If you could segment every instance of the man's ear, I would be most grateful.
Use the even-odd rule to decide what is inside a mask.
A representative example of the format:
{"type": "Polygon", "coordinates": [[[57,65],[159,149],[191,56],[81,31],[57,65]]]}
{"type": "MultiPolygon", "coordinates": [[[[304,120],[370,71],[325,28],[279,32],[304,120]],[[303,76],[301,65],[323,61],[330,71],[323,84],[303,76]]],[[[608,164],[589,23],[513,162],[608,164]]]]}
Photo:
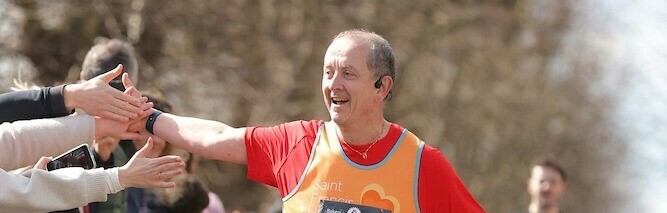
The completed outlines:
{"type": "Polygon", "coordinates": [[[393,79],[389,76],[384,76],[379,79],[379,82],[381,82],[381,83],[377,93],[380,94],[380,101],[384,101],[389,94],[394,85],[394,83],[393,79]]]}

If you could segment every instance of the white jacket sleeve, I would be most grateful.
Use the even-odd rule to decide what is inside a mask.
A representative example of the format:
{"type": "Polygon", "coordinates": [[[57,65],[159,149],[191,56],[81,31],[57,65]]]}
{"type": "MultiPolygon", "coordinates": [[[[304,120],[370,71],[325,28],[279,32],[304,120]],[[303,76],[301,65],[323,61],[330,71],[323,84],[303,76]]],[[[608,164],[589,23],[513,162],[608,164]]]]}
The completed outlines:
{"type": "Polygon", "coordinates": [[[0,168],[6,170],[10,170],[34,164],[43,156],[50,156],[55,157],[83,143],[87,143],[92,145],[94,137],[94,128],[95,124],[93,116],[88,115],[77,115],[56,118],[19,121],[11,123],[2,123],[0,126],[0,168]]]}
{"type": "Polygon", "coordinates": [[[10,173],[0,169],[0,212],[44,212],[70,209],[82,206],[92,202],[103,202],[107,200],[107,194],[112,194],[122,190],[118,178],[117,168],[105,170],[100,168],[91,170],[85,170],[81,168],[72,167],[52,171],[50,172],[44,170],[34,169],[29,170],[21,174],[10,173]]]}

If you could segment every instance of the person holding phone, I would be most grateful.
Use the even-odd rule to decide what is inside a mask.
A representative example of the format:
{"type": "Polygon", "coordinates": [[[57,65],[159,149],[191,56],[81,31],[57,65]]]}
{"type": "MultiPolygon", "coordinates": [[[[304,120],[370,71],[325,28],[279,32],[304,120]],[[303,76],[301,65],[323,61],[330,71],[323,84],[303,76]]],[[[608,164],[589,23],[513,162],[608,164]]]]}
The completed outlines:
{"type": "MultiPolygon", "coordinates": [[[[7,122],[0,124],[0,168],[7,170],[11,170],[27,166],[32,164],[42,156],[56,156],[74,147],[83,143],[91,144],[95,137],[114,136],[114,137],[134,139],[141,135],[126,130],[130,124],[82,114],[80,115],[68,116],[56,118],[28,120],[9,123],[7,122]]],[[[146,116],[152,112],[146,109],[141,116],[146,116]]]]}
{"type": "MultiPolygon", "coordinates": [[[[152,139],[146,151],[135,155],[136,163],[127,163],[124,167],[108,170],[99,169],[95,170],[81,170],[68,168],[61,171],[43,172],[30,170],[19,175],[5,171],[32,164],[43,155],[57,155],[54,150],[65,149],[86,142],[91,143],[95,137],[112,136],[120,138],[138,138],[138,133],[127,132],[128,122],[121,122],[83,114],[56,118],[19,121],[11,123],[5,122],[0,125],[0,186],[0,209],[15,212],[53,211],[67,209],[83,205],[90,202],[106,201],[108,194],[113,194],[126,187],[174,187],[173,183],[157,182],[156,179],[166,180],[180,173],[183,166],[182,160],[176,156],[172,156],[155,159],[149,159],[145,157],[152,146],[152,139]],[[50,201],[57,197],[56,202],[42,202],[46,200],[50,201]],[[61,185],[65,186],[61,188],[52,188],[61,185]]],[[[138,118],[145,117],[151,113],[152,103],[142,104],[142,112],[138,118]]],[[[49,158],[44,158],[37,165],[47,164],[49,158]]]]}
{"type": "MultiPolygon", "coordinates": [[[[112,136],[122,138],[133,139],[139,137],[138,133],[127,132],[128,120],[124,122],[86,115],[78,114],[78,115],[47,119],[42,119],[22,121],[17,121],[12,123],[4,122],[0,125],[0,150],[9,154],[0,154],[0,168],[7,170],[11,170],[29,165],[35,162],[41,155],[54,156],[83,143],[90,143],[96,138],[101,137],[112,136]],[[20,134],[23,132],[30,132],[31,130],[33,134],[20,134]]],[[[131,100],[139,101],[141,104],[138,109],[139,113],[132,119],[139,119],[148,116],[152,111],[153,103],[147,102],[147,97],[139,97],[135,98],[121,92],[120,94],[129,96],[131,100]]],[[[115,70],[106,73],[90,81],[107,82],[122,73],[122,66],[118,66],[115,70]]],[[[23,99],[13,99],[14,101],[7,100],[3,103],[10,105],[21,105],[23,99]]],[[[111,92],[103,92],[107,94],[114,94],[111,92]]],[[[120,92],[112,88],[113,92],[120,92]]],[[[101,100],[105,96],[99,95],[101,100]]]]}
{"type": "Polygon", "coordinates": [[[165,156],[158,158],[146,158],[153,146],[152,138],[149,138],[145,146],[141,149],[123,166],[105,170],[101,168],[86,170],[80,167],[71,167],[49,171],[45,170],[47,164],[51,161],[51,157],[42,157],[33,168],[20,174],[9,173],[0,168],[0,210],[11,212],[40,212],[64,210],[86,205],[87,203],[106,201],[107,195],[116,193],[128,187],[145,188],[175,188],[175,183],[170,179],[180,174],[185,164],[178,156],[165,156]]]}
{"type": "Polygon", "coordinates": [[[48,163],[46,167],[48,171],[64,168],[71,167],[81,167],[85,169],[93,169],[97,167],[89,145],[87,144],[82,144],[59,156],[54,158],[48,163]]]}

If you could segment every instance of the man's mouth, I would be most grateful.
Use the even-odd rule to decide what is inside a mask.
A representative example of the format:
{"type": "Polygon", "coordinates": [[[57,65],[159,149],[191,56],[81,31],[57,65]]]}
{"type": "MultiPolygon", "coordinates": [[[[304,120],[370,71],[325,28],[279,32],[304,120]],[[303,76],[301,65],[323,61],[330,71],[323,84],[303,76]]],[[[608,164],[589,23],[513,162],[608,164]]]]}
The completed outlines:
{"type": "Polygon", "coordinates": [[[336,98],[331,98],[332,103],[336,105],[340,105],[348,102],[349,101],[348,99],[336,98]]]}

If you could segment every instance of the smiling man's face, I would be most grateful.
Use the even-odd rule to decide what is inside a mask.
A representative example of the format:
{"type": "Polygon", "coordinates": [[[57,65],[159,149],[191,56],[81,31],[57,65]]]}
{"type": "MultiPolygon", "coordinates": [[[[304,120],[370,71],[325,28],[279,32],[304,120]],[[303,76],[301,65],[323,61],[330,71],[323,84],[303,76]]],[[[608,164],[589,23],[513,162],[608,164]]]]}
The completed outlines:
{"type": "Polygon", "coordinates": [[[369,52],[369,45],[356,41],[351,38],[338,38],[332,42],[328,49],[324,58],[324,62],[322,84],[322,89],[324,101],[332,120],[339,125],[343,126],[350,124],[351,118],[355,118],[355,120],[364,121],[366,117],[370,116],[377,107],[376,101],[377,89],[373,85],[375,81],[372,71],[367,67],[367,59],[369,52]]]}

